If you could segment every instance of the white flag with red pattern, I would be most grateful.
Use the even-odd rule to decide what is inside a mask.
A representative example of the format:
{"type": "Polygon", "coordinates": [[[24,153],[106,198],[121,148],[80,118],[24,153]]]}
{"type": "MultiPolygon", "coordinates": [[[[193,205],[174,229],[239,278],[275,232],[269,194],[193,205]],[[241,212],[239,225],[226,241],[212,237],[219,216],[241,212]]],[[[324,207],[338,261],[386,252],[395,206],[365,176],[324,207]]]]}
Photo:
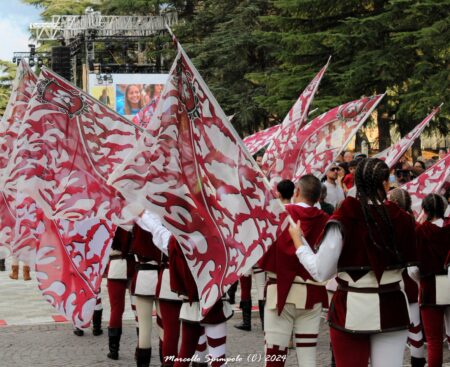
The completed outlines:
{"type": "Polygon", "coordinates": [[[281,174],[281,179],[292,179],[296,181],[302,176],[306,174],[313,174],[321,178],[340,153],[344,149],[384,96],[384,94],[370,97],[365,97],[339,106],[315,118],[301,129],[297,135],[297,147],[294,149],[299,152],[295,164],[294,177],[281,174]]]}
{"type": "Polygon", "coordinates": [[[22,257],[20,251],[14,251],[14,242],[15,238],[14,234],[16,223],[16,191],[8,192],[3,191],[2,178],[10,159],[18,133],[19,128],[27,109],[28,103],[35,86],[37,78],[26,62],[22,61],[18,66],[15,79],[13,83],[11,95],[6,109],[0,123],[0,221],[0,246],[4,246],[12,250],[12,252],[22,260],[27,260],[27,257],[22,257]]]}
{"type": "Polygon", "coordinates": [[[50,220],[44,217],[42,224],[45,228],[41,234],[37,249],[35,269],[38,286],[44,297],[59,313],[63,315],[77,327],[82,328],[88,327],[91,321],[100,289],[101,282],[109,257],[109,253],[116,227],[108,221],[96,219],[90,219],[77,222],[62,220],[50,220]]]}
{"type": "Polygon", "coordinates": [[[385,161],[385,162],[390,168],[394,167],[397,162],[403,155],[412,145],[422,132],[434,116],[440,111],[440,107],[437,107],[419,124],[412,130],[395,144],[386,149],[374,156],[374,158],[378,158],[385,161]]]}
{"type": "Polygon", "coordinates": [[[413,180],[401,186],[401,188],[409,192],[411,196],[413,213],[417,219],[422,211],[421,204],[424,197],[431,193],[441,194],[450,184],[450,152],[444,157],[413,180]]]}
{"type": "Polygon", "coordinates": [[[109,175],[135,147],[139,129],[138,127],[72,85],[48,69],[43,68],[23,122],[13,156],[9,164],[9,174],[6,182],[17,184],[17,188],[32,197],[50,219],[56,218],[76,221],[91,218],[100,218],[110,220],[118,224],[131,222],[142,210],[139,204],[129,204],[106,182],[109,175]]]}
{"type": "Polygon", "coordinates": [[[301,128],[306,123],[310,106],[323,76],[329,64],[329,59],[327,64],[323,67],[301,94],[284,119],[279,130],[272,140],[263,157],[262,166],[268,176],[272,179],[283,176],[286,177],[292,177],[294,174],[296,160],[300,152],[297,150],[300,146],[297,140],[298,136],[297,134],[301,128]]]}
{"type": "Polygon", "coordinates": [[[256,153],[260,150],[266,147],[270,142],[278,131],[281,125],[278,124],[261,131],[259,131],[251,135],[244,138],[243,141],[248,150],[252,155],[256,153]]]}
{"type": "Polygon", "coordinates": [[[129,156],[123,166],[111,176],[110,181],[129,200],[145,203],[147,209],[158,214],[163,220],[164,225],[174,234],[182,249],[197,285],[203,316],[211,308],[226,290],[230,286],[254,265],[276,239],[287,223],[287,214],[280,202],[273,196],[266,180],[205,83],[179,44],[178,53],[156,111],[147,129],[134,152],[129,156]]]}

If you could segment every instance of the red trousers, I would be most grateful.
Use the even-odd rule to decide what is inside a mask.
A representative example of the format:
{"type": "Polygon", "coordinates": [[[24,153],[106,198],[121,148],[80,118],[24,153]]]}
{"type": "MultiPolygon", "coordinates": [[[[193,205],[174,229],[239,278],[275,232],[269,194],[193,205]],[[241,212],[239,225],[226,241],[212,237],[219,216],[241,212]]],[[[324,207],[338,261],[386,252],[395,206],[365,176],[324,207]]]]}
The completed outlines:
{"type": "Polygon", "coordinates": [[[194,322],[182,322],[182,334],[181,347],[177,357],[177,361],[174,365],[174,367],[189,367],[191,362],[190,359],[194,356],[199,339],[203,332],[203,328],[200,323],[194,322]]]}
{"type": "Polygon", "coordinates": [[[423,327],[425,331],[425,335],[428,345],[427,344],[428,362],[428,367],[438,367],[442,366],[443,360],[443,334],[444,314],[447,306],[425,306],[421,308],[421,312],[423,327]]]}
{"type": "Polygon", "coordinates": [[[109,328],[122,328],[122,319],[125,307],[125,296],[128,284],[127,280],[113,280],[107,279],[107,286],[110,303],[111,313],[110,315],[109,328]]]}
{"type": "Polygon", "coordinates": [[[243,276],[240,278],[241,296],[241,301],[251,301],[251,294],[252,280],[252,276],[251,274],[248,276],[243,276]]]}
{"type": "Polygon", "coordinates": [[[159,305],[161,316],[162,326],[164,333],[162,348],[162,361],[165,366],[169,366],[173,365],[173,362],[170,362],[170,356],[176,357],[178,353],[178,344],[180,333],[180,321],[179,316],[182,303],[181,301],[173,301],[159,300],[159,305]]]}
{"type": "Polygon", "coordinates": [[[337,367],[352,366],[357,367],[364,366],[368,366],[370,355],[370,340],[366,335],[360,334],[352,334],[341,331],[334,328],[330,328],[330,337],[333,349],[333,353],[337,367]]]}

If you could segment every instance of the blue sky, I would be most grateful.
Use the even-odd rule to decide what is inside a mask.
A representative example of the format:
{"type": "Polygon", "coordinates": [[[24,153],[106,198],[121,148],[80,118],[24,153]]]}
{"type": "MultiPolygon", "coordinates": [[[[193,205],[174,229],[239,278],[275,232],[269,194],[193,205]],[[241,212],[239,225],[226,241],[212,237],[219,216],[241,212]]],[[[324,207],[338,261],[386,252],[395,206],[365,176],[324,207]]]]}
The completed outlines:
{"type": "Polygon", "coordinates": [[[30,34],[28,30],[29,23],[41,21],[39,15],[41,9],[38,9],[33,6],[23,4],[20,0],[0,0],[0,59],[12,61],[13,53],[17,51],[28,51],[29,38],[30,34]]]}

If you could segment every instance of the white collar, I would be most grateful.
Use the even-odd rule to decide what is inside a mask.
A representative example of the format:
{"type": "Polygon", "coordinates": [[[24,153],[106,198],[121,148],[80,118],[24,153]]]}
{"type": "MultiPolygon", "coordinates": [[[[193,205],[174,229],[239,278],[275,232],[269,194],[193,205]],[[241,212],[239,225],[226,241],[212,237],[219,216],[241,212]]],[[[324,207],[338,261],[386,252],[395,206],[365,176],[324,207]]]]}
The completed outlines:
{"type": "Polygon", "coordinates": [[[444,223],[443,219],[441,218],[439,219],[438,219],[434,221],[431,222],[437,226],[442,228],[444,223]]]}

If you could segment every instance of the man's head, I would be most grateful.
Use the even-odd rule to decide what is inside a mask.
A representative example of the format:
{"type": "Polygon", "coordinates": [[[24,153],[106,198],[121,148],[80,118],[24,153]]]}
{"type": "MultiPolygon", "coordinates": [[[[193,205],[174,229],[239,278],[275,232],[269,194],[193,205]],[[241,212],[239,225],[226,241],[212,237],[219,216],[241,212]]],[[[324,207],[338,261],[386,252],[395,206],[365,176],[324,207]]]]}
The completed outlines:
{"type": "Polygon", "coordinates": [[[277,184],[277,191],[279,194],[279,198],[283,201],[289,202],[293,196],[294,194],[295,186],[293,182],[290,180],[286,179],[281,181],[277,184]]]}
{"type": "Polygon", "coordinates": [[[327,180],[335,182],[338,176],[339,168],[334,162],[331,167],[330,167],[326,173],[327,180]]]}
{"type": "Polygon", "coordinates": [[[308,174],[301,177],[297,183],[294,196],[294,200],[297,204],[297,202],[304,202],[309,205],[313,206],[315,204],[319,201],[321,193],[321,183],[319,179],[312,174],[308,174]]]}
{"type": "Polygon", "coordinates": [[[408,169],[397,169],[396,172],[396,178],[399,185],[402,185],[412,180],[412,174],[410,170],[408,169]]]}
{"type": "Polygon", "coordinates": [[[349,163],[349,162],[353,160],[353,153],[348,151],[346,152],[345,152],[343,157],[345,162],[349,163]]]}
{"type": "Polygon", "coordinates": [[[439,155],[439,159],[443,159],[447,154],[447,150],[445,149],[440,149],[438,155],[439,155]]]}

